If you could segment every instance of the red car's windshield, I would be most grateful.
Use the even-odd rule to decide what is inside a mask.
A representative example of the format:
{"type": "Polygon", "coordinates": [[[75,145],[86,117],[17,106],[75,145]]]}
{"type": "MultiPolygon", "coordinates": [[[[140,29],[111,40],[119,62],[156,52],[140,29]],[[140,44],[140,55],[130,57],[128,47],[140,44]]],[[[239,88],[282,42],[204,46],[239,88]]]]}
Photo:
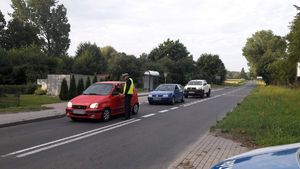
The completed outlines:
{"type": "Polygon", "coordinates": [[[111,84],[94,84],[92,85],[86,89],[83,93],[85,95],[107,95],[111,92],[113,85],[111,84]]]}

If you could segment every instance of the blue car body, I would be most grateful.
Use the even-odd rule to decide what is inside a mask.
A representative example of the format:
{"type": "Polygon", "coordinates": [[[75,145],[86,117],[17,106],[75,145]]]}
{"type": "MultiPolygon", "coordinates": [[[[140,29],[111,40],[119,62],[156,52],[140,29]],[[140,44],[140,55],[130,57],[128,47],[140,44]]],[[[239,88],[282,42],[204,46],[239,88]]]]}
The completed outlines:
{"type": "Polygon", "coordinates": [[[184,93],[183,88],[181,85],[177,84],[161,84],[153,91],[149,93],[148,98],[149,105],[150,104],[159,103],[163,103],[172,104],[175,102],[183,102],[184,100],[184,93]]]}
{"type": "Polygon", "coordinates": [[[299,157],[300,143],[295,143],[297,144],[292,144],[281,146],[270,147],[249,151],[249,152],[238,155],[225,160],[212,167],[212,169],[300,169],[299,164],[299,157]]]}

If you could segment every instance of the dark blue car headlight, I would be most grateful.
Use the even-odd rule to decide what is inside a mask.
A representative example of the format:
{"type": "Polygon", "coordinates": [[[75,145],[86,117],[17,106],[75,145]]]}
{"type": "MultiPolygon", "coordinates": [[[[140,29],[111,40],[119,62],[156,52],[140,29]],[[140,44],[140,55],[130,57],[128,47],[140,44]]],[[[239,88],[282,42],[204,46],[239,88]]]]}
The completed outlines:
{"type": "Polygon", "coordinates": [[[162,97],[167,98],[165,97],[169,97],[169,94],[163,94],[162,97]]]}
{"type": "Polygon", "coordinates": [[[173,94],[171,93],[166,93],[168,94],[163,94],[162,97],[164,98],[168,98],[172,97],[173,94]]]}

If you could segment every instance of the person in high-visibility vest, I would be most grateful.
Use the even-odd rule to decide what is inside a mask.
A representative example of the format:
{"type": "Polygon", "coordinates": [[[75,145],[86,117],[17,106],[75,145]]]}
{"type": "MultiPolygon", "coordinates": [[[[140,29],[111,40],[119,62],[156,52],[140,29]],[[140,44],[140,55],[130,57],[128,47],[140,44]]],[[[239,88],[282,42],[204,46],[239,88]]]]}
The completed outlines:
{"type": "Polygon", "coordinates": [[[123,93],[125,96],[125,116],[124,120],[130,119],[131,113],[131,99],[133,94],[134,86],[133,80],[130,78],[128,73],[124,73],[122,76],[126,82],[124,85],[123,93]]]}

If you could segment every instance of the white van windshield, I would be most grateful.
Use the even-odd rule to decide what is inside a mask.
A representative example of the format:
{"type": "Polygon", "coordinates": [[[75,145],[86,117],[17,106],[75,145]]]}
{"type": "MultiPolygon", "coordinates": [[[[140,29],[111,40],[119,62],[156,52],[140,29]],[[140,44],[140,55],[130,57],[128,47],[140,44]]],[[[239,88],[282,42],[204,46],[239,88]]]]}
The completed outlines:
{"type": "Polygon", "coordinates": [[[187,84],[190,85],[202,85],[202,81],[191,81],[187,84]]]}

